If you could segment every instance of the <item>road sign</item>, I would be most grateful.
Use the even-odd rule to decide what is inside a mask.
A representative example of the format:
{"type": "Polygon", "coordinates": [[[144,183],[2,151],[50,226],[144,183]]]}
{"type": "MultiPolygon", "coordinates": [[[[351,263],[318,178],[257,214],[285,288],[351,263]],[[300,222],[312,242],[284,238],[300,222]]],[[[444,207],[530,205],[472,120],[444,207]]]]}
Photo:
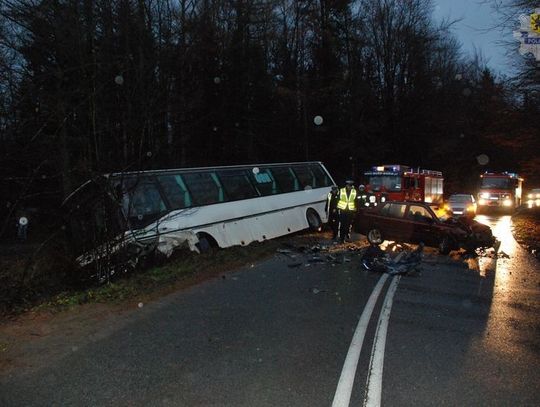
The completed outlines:
{"type": "Polygon", "coordinates": [[[515,38],[521,43],[519,50],[520,54],[524,55],[531,54],[535,57],[536,61],[540,61],[540,8],[537,8],[534,13],[527,15],[522,15],[519,17],[520,23],[519,29],[513,33],[515,38]]]}

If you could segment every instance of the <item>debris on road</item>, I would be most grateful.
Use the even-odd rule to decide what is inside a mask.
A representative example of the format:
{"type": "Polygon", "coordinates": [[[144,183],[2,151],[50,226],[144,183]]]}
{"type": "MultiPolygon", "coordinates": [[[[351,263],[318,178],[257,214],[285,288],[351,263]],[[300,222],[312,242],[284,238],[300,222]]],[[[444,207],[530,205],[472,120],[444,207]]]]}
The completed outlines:
{"type": "Polygon", "coordinates": [[[290,263],[286,265],[290,268],[295,268],[299,267],[304,263],[302,262],[293,262],[295,263],[290,263]]]}
{"type": "Polygon", "coordinates": [[[505,258],[509,259],[511,257],[508,254],[503,251],[502,251],[498,253],[498,257],[501,258],[505,258]]]}
{"type": "Polygon", "coordinates": [[[511,258],[508,254],[503,251],[499,251],[500,241],[498,246],[492,248],[484,247],[478,248],[474,251],[466,251],[460,254],[465,258],[485,257],[486,258],[511,258]]]}
{"type": "Polygon", "coordinates": [[[330,245],[318,244],[307,246],[296,246],[289,243],[285,244],[285,248],[278,249],[277,253],[284,255],[288,259],[295,259],[286,265],[290,268],[297,268],[303,265],[305,268],[322,264],[328,264],[333,266],[352,262],[354,257],[359,256],[360,260],[361,268],[372,271],[404,275],[413,272],[420,273],[424,245],[421,244],[414,248],[410,245],[392,242],[383,248],[377,245],[365,245],[354,243],[349,243],[338,245],[330,245]]]}
{"type": "Polygon", "coordinates": [[[285,247],[276,250],[277,253],[284,256],[289,259],[295,260],[286,265],[290,268],[295,268],[303,265],[307,267],[320,264],[329,264],[333,265],[347,263],[351,262],[351,255],[362,254],[365,246],[352,243],[336,246],[322,244],[318,244],[307,246],[296,246],[290,243],[284,243],[285,247]],[[351,254],[346,256],[345,253],[351,254]]]}
{"type": "Polygon", "coordinates": [[[383,250],[377,245],[372,245],[365,251],[361,261],[362,267],[366,270],[377,272],[388,273],[392,275],[406,275],[412,272],[421,273],[421,269],[422,255],[424,246],[421,242],[416,249],[412,250],[403,248],[403,246],[393,244],[392,247],[388,246],[387,250],[383,250]],[[390,254],[398,250],[398,254],[393,257],[390,254]]]}

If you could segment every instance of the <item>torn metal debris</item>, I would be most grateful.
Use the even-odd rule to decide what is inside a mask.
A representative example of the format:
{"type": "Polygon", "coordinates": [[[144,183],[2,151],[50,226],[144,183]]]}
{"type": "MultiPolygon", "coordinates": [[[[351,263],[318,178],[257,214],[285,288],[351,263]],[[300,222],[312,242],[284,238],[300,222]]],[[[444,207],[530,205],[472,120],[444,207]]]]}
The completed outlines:
{"type": "Polygon", "coordinates": [[[366,270],[387,273],[394,275],[405,275],[412,272],[420,273],[424,246],[421,242],[415,250],[401,250],[394,258],[390,254],[393,250],[387,251],[383,250],[377,245],[372,245],[365,251],[361,261],[362,267],[366,270]]]}

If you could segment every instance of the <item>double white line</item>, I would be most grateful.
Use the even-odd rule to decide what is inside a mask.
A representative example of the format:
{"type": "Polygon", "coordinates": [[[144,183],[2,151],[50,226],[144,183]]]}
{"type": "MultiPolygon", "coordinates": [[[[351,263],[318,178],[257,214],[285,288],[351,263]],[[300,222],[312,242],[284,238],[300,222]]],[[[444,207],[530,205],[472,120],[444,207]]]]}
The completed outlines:
{"type": "MultiPolygon", "coordinates": [[[[363,311],[356,329],[350,346],[344,364],[333,401],[332,407],[348,407],[352,391],[356,371],[361,350],[369,321],[378,298],[385,283],[388,278],[388,274],[383,274],[374,289],[363,311]]],[[[378,321],[372,350],[365,395],[364,406],[369,407],[380,406],[382,389],[382,379],[384,356],[386,337],[390,313],[395,292],[401,276],[395,276],[392,280],[384,301],[383,307],[378,321]]]]}

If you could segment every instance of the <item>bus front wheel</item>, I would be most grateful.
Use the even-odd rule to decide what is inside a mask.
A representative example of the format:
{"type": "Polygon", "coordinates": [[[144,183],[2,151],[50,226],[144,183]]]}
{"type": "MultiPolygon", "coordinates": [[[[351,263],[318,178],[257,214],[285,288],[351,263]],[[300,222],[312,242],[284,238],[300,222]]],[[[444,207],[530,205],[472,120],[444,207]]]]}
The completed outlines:
{"type": "Polygon", "coordinates": [[[217,247],[217,243],[215,241],[210,235],[203,233],[198,233],[197,236],[199,241],[196,245],[199,250],[200,253],[205,253],[209,251],[214,247],[217,247]]]}

